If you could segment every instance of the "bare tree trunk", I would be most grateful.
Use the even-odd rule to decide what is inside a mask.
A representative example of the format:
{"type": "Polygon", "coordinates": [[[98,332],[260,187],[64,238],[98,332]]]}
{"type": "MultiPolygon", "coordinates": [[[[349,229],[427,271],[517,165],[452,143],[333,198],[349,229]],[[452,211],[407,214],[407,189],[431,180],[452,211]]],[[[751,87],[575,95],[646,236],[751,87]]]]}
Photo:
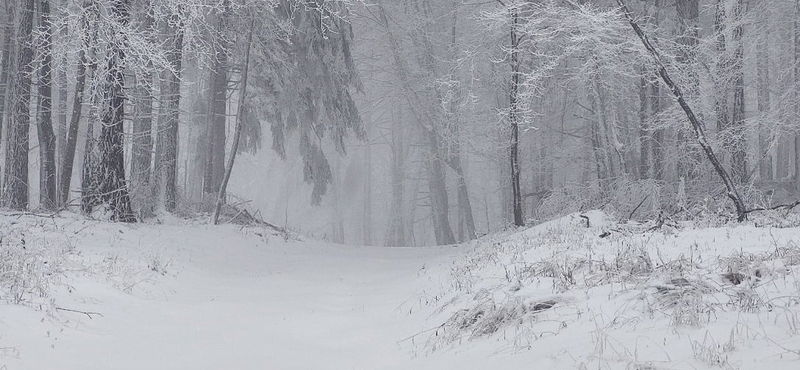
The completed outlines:
{"type": "Polygon", "coordinates": [[[40,23],[39,28],[42,35],[44,44],[41,51],[41,65],[39,71],[38,89],[39,95],[37,130],[39,142],[40,162],[40,207],[49,210],[55,209],[57,205],[56,186],[56,163],[55,159],[56,149],[56,143],[52,120],[52,26],[50,18],[50,11],[49,0],[40,0],[40,23]]]}
{"type": "Polygon", "coordinates": [[[510,105],[510,109],[509,118],[511,127],[510,150],[511,181],[512,187],[512,203],[514,218],[514,224],[517,226],[524,226],[522,210],[522,197],[520,185],[519,146],[519,129],[518,125],[519,113],[518,101],[520,65],[518,53],[519,41],[517,33],[517,29],[519,22],[519,17],[517,9],[511,9],[511,15],[512,21],[510,34],[511,42],[511,84],[509,97],[510,105]]]}
{"type": "Polygon", "coordinates": [[[433,225],[435,238],[438,245],[446,245],[455,243],[455,239],[449,221],[449,203],[446,185],[446,173],[443,167],[441,156],[441,150],[437,133],[431,130],[425,133],[428,137],[430,149],[430,156],[427,162],[426,168],[428,172],[428,181],[433,225]]]}
{"type": "MultiPolygon", "coordinates": [[[[162,159],[161,170],[163,174],[163,192],[162,197],[166,211],[175,212],[177,205],[177,185],[178,143],[178,127],[180,115],[180,92],[183,42],[183,24],[178,24],[173,37],[168,55],[174,72],[169,74],[166,89],[166,126],[158,128],[164,131],[164,156],[160,157],[162,159]]],[[[181,23],[175,19],[176,23],[181,23]]]]}
{"type": "MultiPolygon", "coordinates": [[[[4,126],[9,126],[12,119],[11,99],[13,90],[13,84],[10,77],[14,75],[15,71],[16,48],[14,35],[15,31],[15,14],[16,5],[14,1],[6,0],[4,4],[4,8],[6,12],[6,17],[3,27],[3,40],[2,61],[0,61],[0,140],[4,138],[4,126]]],[[[0,179],[0,189],[2,189],[2,179],[0,179]]],[[[0,203],[2,203],[2,195],[0,192],[0,203]]],[[[2,172],[2,165],[0,165],[0,172],[2,172]]]]}
{"type": "MultiPolygon", "coordinates": [[[[59,61],[60,65],[56,73],[57,84],[58,88],[58,121],[55,134],[56,138],[56,170],[60,170],[63,166],[63,162],[66,154],[66,144],[68,121],[68,82],[66,70],[68,63],[68,59],[65,54],[59,61]]],[[[69,31],[67,25],[63,25],[58,38],[62,43],[67,41],[69,31]]],[[[59,186],[61,180],[60,173],[56,173],[56,182],[57,186],[56,201],[60,205],[60,200],[58,192],[59,186]]],[[[64,12],[60,13],[62,17],[66,16],[65,11],[68,5],[68,0],[62,0],[61,5],[64,12]]]]}
{"type": "Polygon", "coordinates": [[[364,206],[363,244],[366,246],[372,245],[372,163],[371,143],[369,133],[366,133],[366,139],[364,157],[364,166],[365,170],[364,177],[364,199],[363,208],[364,206]]]}
{"type": "Polygon", "coordinates": [[[386,245],[395,247],[406,245],[405,237],[404,196],[405,165],[404,160],[405,154],[403,138],[404,138],[402,115],[402,103],[392,118],[391,144],[392,152],[391,164],[392,198],[389,228],[386,239],[386,245]]]}
{"type": "MultiPolygon", "coordinates": [[[[213,50],[209,79],[209,87],[208,126],[207,131],[209,136],[207,161],[204,174],[203,189],[204,194],[216,195],[221,185],[225,169],[225,152],[227,105],[228,77],[227,71],[228,65],[228,52],[226,42],[222,36],[212,36],[213,50]]],[[[220,33],[224,31],[228,15],[224,13],[218,16],[217,29],[220,33]]]]}
{"type": "MultiPolygon", "coordinates": [[[[699,0],[676,0],[676,9],[678,16],[680,36],[677,41],[686,49],[679,55],[679,62],[684,65],[689,72],[689,84],[686,93],[690,98],[699,94],[699,77],[695,71],[697,48],[699,41],[699,0]]],[[[694,151],[678,156],[676,170],[678,177],[690,177],[694,172],[695,155],[694,151]]],[[[689,148],[687,135],[685,129],[682,127],[678,129],[677,138],[678,149],[680,154],[689,148]]]]}
{"type": "MultiPolygon", "coordinates": [[[[757,87],[758,93],[757,100],[758,110],[761,114],[765,114],[770,111],[771,107],[770,96],[770,52],[769,48],[770,38],[770,29],[768,17],[762,15],[763,29],[758,41],[757,50],[757,87]]],[[[769,181],[773,179],[772,157],[767,132],[767,128],[760,124],[758,130],[759,133],[758,138],[759,155],[758,160],[759,176],[762,181],[769,181]]],[[[769,1],[764,0],[760,0],[759,5],[765,9],[769,7],[769,1]]]]}
{"type": "MultiPolygon", "coordinates": [[[[59,204],[64,205],[69,201],[69,194],[74,164],[75,155],[77,144],[79,124],[81,118],[84,96],[88,59],[86,54],[90,47],[91,39],[89,25],[89,12],[95,14],[97,10],[91,0],[85,0],[83,6],[81,19],[82,43],[82,47],[78,54],[78,59],[75,90],[73,96],[72,109],[65,147],[63,161],[62,159],[59,180],[59,191],[58,198],[59,204]]],[[[93,73],[95,67],[94,62],[90,67],[93,73]]],[[[88,136],[86,140],[91,140],[88,136]]]]}
{"type": "Polygon", "coordinates": [[[744,40],[743,42],[744,29],[741,23],[745,9],[744,8],[743,0],[737,0],[734,6],[734,21],[737,25],[734,29],[733,36],[735,47],[732,64],[733,71],[734,93],[732,121],[733,128],[732,159],[733,176],[735,180],[743,183],[747,182],[749,176],[747,166],[747,141],[745,135],[745,102],[744,69],[744,40]]]}
{"type": "Polygon", "coordinates": [[[250,52],[255,22],[255,18],[252,16],[247,39],[245,54],[245,62],[242,68],[242,74],[240,86],[240,92],[237,109],[236,124],[232,146],[224,176],[218,192],[215,207],[212,216],[212,222],[214,225],[218,224],[220,211],[225,200],[225,196],[232,171],[243,129],[244,123],[244,117],[247,90],[248,74],[250,59],[250,52]]]}
{"type": "Polygon", "coordinates": [[[717,0],[715,11],[715,23],[714,27],[717,35],[717,39],[716,43],[718,58],[716,63],[717,75],[715,96],[716,96],[715,106],[717,123],[716,121],[717,130],[721,132],[727,130],[730,126],[728,100],[729,83],[727,74],[728,66],[728,62],[725,56],[727,48],[724,33],[723,34],[726,15],[725,16],[724,0],[717,0]]]}
{"type": "MultiPolygon", "coordinates": [[[[795,12],[793,28],[794,30],[794,74],[795,112],[797,116],[800,116],[800,102],[800,89],[797,84],[800,84],[800,0],[795,0],[795,12]]],[[[794,152],[795,156],[794,161],[795,166],[794,173],[795,190],[797,194],[800,194],[800,134],[795,134],[794,139],[794,152]]]]}
{"type": "MultiPolygon", "coordinates": [[[[155,204],[152,199],[153,192],[150,186],[152,175],[153,143],[152,133],[153,123],[153,93],[154,74],[152,70],[152,63],[148,63],[148,67],[141,81],[137,81],[133,94],[135,99],[131,153],[131,164],[130,173],[133,205],[140,218],[152,212],[155,204]]],[[[152,3],[148,1],[147,7],[142,22],[142,30],[148,34],[152,33],[154,24],[152,3]]]]}
{"type": "Polygon", "coordinates": [[[660,54],[650,42],[646,35],[634,20],[633,16],[625,4],[623,0],[617,0],[617,2],[622,9],[626,18],[650,54],[658,68],[659,75],[670,90],[688,118],[698,141],[715,170],[725,185],[728,192],[728,196],[734,204],[737,213],[737,217],[740,222],[745,220],[747,215],[747,211],[735,185],[727,172],[719,161],[712,148],[707,141],[704,130],[704,126],[699,121],[691,108],[685,100],[682,91],[673,81],[669,75],[661,60],[660,54]]]}
{"type": "Polygon", "coordinates": [[[90,114],[90,118],[87,126],[83,157],[81,176],[81,203],[80,201],[81,211],[85,214],[91,214],[95,205],[99,202],[96,197],[95,184],[95,177],[94,172],[97,166],[96,139],[94,133],[94,126],[95,114],[90,114]]]}
{"type": "MultiPolygon", "coordinates": [[[[660,127],[661,123],[659,116],[662,110],[661,103],[661,89],[656,76],[653,76],[650,86],[650,106],[651,116],[653,119],[654,127],[652,131],[652,168],[653,174],[652,178],[656,180],[664,180],[665,174],[665,156],[664,158],[665,138],[664,129],[660,127]]],[[[660,23],[660,12],[661,0],[655,0],[654,26],[659,27],[660,23]]]]}
{"type": "Polygon", "coordinates": [[[642,74],[639,83],[639,125],[640,123],[639,134],[640,155],[639,176],[640,179],[646,179],[650,178],[650,155],[652,148],[652,137],[648,127],[648,113],[649,101],[647,97],[649,84],[645,76],[646,72],[646,68],[642,66],[642,74]]]}
{"type": "Polygon", "coordinates": [[[17,39],[19,43],[19,51],[17,55],[17,67],[13,90],[11,96],[13,120],[8,126],[7,130],[5,158],[6,164],[5,168],[2,198],[2,206],[17,210],[25,210],[28,206],[29,185],[28,180],[28,161],[29,139],[31,83],[31,77],[33,57],[32,40],[34,9],[34,0],[21,0],[20,15],[17,31],[17,39]]]}
{"type": "MultiPolygon", "coordinates": [[[[118,40],[113,46],[106,57],[106,74],[101,115],[102,125],[98,144],[100,157],[98,165],[94,173],[96,186],[93,190],[98,200],[107,205],[112,213],[111,220],[125,222],[136,222],[132,210],[125,175],[123,134],[124,110],[125,101],[123,65],[125,60],[124,45],[118,44],[125,41],[118,40]]],[[[112,0],[110,12],[124,27],[129,23],[129,0],[112,0]]]]}
{"type": "Polygon", "coordinates": [[[3,133],[3,124],[10,115],[6,109],[8,106],[7,101],[10,97],[13,85],[10,82],[10,76],[14,76],[12,71],[14,64],[15,54],[14,35],[15,29],[14,25],[15,11],[16,7],[13,0],[7,0],[4,5],[6,16],[3,20],[5,22],[3,26],[3,41],[2,58],[0,61],[0,139],[2,139],[3,133]]]}

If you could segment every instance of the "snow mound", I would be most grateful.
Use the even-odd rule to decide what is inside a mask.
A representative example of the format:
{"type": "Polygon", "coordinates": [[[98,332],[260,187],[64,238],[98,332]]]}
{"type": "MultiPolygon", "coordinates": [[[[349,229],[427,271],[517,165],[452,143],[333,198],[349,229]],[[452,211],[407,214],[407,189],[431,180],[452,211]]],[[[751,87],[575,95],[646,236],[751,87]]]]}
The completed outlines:
{"type": "Polygon", "coordinates": [[[599,210],[568,216],[508,235],[488,237],[475,242],[470,252],[451,267],[445,288],[430,307],[430,322],[435,325],[419,345],[424,353],[447,351],[467,344],[480,347],[493,343],[497,351],[523,352],[546,357],[559,352],[558,368],[658,369],[663,368],[761,368],[766,363],[779,368],[795,368],[800,361],[800,228],[760,228],[748,225],[693,230],[689,224],[654,229],[654,225],[633,223],[619,224],[599,210]]]}

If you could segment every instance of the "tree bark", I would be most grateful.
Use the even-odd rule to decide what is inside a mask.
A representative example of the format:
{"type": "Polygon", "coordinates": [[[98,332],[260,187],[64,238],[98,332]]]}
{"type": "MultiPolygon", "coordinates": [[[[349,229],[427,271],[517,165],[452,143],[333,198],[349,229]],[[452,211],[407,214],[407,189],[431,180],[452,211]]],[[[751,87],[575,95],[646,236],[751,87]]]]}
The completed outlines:
{"type": "Polygon", "coordinates": [[[14,66],[15,58],[15,40],[14,35],[15,31],[14,22],[16,6],[12,0],[6,0],[4,6],[6,13],[6,17],[2,20],[5,22],[3,26],[3,40],[2,59],[0,59],[0,139],[2,139],[4,131],[3,128],[4,124],[10,117],[7,110],[9,106],[7,103],[11,94],[13,84],[10,81],[10,76],[14,75],[12,70],[14,66]]]}
{"type": "MultiPolygon", "coordinates": [[[[152,175],[153,143],[152,133],[153,117],[154,72],[152,70],[152,63],[148,63],[147,69],[143,76],[141,81],[137,81],[134,91],[135,104],[134,111],[131,153],[131,164],[130,171],[133,206],[140,218],[152,212],[155,204],[152,200],[153,191],[150,187],[152,175]]],[[[142,31],[150,35],[154,33],[153,27],[154,23],[152,2],[148,1],[147,8],[143,17],[141,27],[142,31]]]]}
{"type": "MultiPolygon", "coordinates": [[[[102,125],[98,143],[100,156],[98,165],[94,173],[95,186],[93,190],[98,201],[107,205],[112,213],[111,220],[125,222],[136,222],[135,216],[133,215],[125,177],[123,131],[125,98],[123,69],[125,60],[124,45],[120,44],[122,40],[117,40],[111,47],[106,56],[106,76],[103,89],[103,103],[101,109],[101,119],[102,125]]],[[[123,27],[129,23],[129,0],[112,0],[111,4],[110,13],[123,27]]]]}
{"type": "Polygon", "coordinates": [[[57,207],[56,184],[56,142],[52,119],[52,26],[50,18],[50,11],[49,0],[40,0],[40,21],[39,28],[42,35],[44,44],[41,51],[41,65],[39,71],[38,89],[39,95],[37,130],[39,142],[40,162],[40,207],[47,210],[53,210],[57,207]]]}
{"type": "Polygon", "coordinates": [[[237,109],[236,124],[231,152],[228,158],[227,166],[217,196],[214,211],[212,215],[212,224],[217,225],[219,221],[219,216],[221,208],[225,200],[225,196],[232,171],[244,125],[244,111],[247,95],[247,91],[248,73],[250,61],[250,53],[252,41],[253,31],[255,24],[255,18],[252,17],[247,38],[245,53],[245,62],[242,68],[242,76],[240,85],[240,92],[237,109]]]}
{"type": "MultiPolygon", "coordinates": [[[[163,192],[162,197],[165,209],[169,212],[174,212],[177,207],[177,194],[178,134],[178,130],[180,115],[180,92],[183,42],[183,24],[178,24],[178,29],[174,31],[174,35],[168,56],[174,72],[169,74],[166,89],[166,126],[158,128],[164,131],[164,156],[161,157],[162,161],[161,170],[163,174],[163,192]]],[[[176,18],[175,22],[180,23],[176,18]]]]}
{"type": "MultiPolygon", "coordinates": [[[[800,0],[795,0],[795,13],[793,26],[794,34],[794,91],[795,110],[796,116],[800,116],[800,103],[800,88],[798,88],[798,84],[800,84],[800,0]]],[[[795,156],[794,161],[795,167],[794,172],[795,193],[800,196],[800,134],[794,134],[794,152],[795,156]]]]}
{"type": "Polygon", "coordinates": [[[13,90],[11,96],[13,121],[9,124],[7,130],[5,158],[5,180],[3,184],[2,205],[8,208],[18,210],[25,210],[28,206],[29,185],[28,180],[28,161],[30,113],[31,79],[33,57],[32,40],[34,9],[34,0],[20,0],[20,16],[17,31],[17,39],[19,43],[19,50],[17,54],[16,73],[13,90]]]}
{"type": "Polygon", "coordinates": [[[519,145],[519,111],[518,102],[520,65],[518,53],[519,41],[517,33],[517,29],[519,22],[518,9],[511,9],[511,29],[510,33],[511,61],[511,83],[509,95],[510,106],[509,119],[511,128],[510,147],[510,160],[511,174],[512,196],[512,204],[514,219],[515,226],[524,226],[522,210],[522,196],[520,186],[519,145]]]}
{"type": "MultiPolygon", "coordinates": [[[[762,16],[760,19],[763,25],[763,29],[758,41],[757,50],[757,100],[758,112],[763,115],[770,111],[771,107],[770,90],[770,52],[769,48],[770,38],[770,27],[768,17],[762,16]]],[[[769,140],[767,133],[768,128],[759,123],[758,136],[758,142],[759,152],[758,162],[759,176],[762,181],[771,181],[773,177],[772,159],[769,140]]],[[[759,5],[765,9],[769,7],[769,1],[765,0],[760,0],[759,5]]]]}
{"type": "Polygon", "coordinates": [[[733,138],[731,150],[732,155],[733,178],[741,183],[746,183],[748,179],[747,156],[747,141],[745,135],[745,101],[744,68],[744,28],[742,22],[745,9],[744,8],[743,0],[737,0],[734,6],[734,21],[736,25],[733,34],[733,39],[735,46],[732,64],[734,96],[733,102],[732,125],[732,132],[733,138]]]}
{"type": "Polygon", "coordinates": [[[406,246],[405,233],[405,206],[404,201],[405,163],[404,137],[402,115],[403,109],[401,103],[396,112],[392,117],[391,144],[392,153],[391,164],[391,178],[392,198],[389,228],[386,239],[386,245],[394,247],[402,246],[406,246]]]}
{"type": "MultiPolygon", "coordinates": [[[[61,170],[66,152],[66,143],[68,127],[68,82],[66,70],[68,63],[68,58],[65,54],[59,61],[60,65],[56,73],[56,77],[58,89],[58,120],[55,133],[56,139],[56,170],[61,170]]],[[[57,40],[62,42],[66,42],[69,35],[68,25],[63,25],[57,40]]],[[[56,184],[56,201],[60,206],[60,200],[58,192],[59,186],[61,180],[60,173],[57,173],[56,184]]],[[[67,0],[62,0],[61,5],[63,10],[61,14],[62,18],[66,16],[66,11],[69,1],[67,0]]]]}
{"type": "Polygon", "coordinates": [[[684,111],[692,127],[698,142],[717,173],[722,180],[728,192],[727,194],[734,204],[737,214],[737,218],[740,222],[745,220],[747,215],[747,211],[735,185],[728,173],[723,167],[706,138],[703,126],[699,121],[691,108],[685,100],[681,89],[673,82],[661,60],[660,54],[650,42],[646,35],[636,22],[623,0],[616,0],[631,26],[651,56],[658,69],[660,77],[670,90],[681,107],[684,111]]]}
{"type": "MultiPolygon", "coordinates": [[[[208,124],[207,128],[208,136],[208,152],[204,175],[203,188],[204,194],[216,195],[221,185],[225,170],[225,152],[228,84],[228,46],[222,36],[212,36],[213,50],[209,79],[209,89],[208,124]]],[[[217,31],[221,33],[226,29],[227,14],[224,12],[218,16],[217,31]]]]}
{"type": "MultiPolygon", "coordinates": [[[[61,206],[66,205],[69,201],[69,193],[74,166],[74,162],[77,144],[79,125],[82,113],[88,60],[86,53],[90,48],[90,44],[92,37],[90,36],[89,13],[93,13],[97,10],[94,6],[92,0],[84,0],[81,19],[82,47],[78,54],[78,59],[75,88],[73,96],[71,116],[64,151],[64,156],[61,162],[59,181],[58,201],[61,206]]],[[[96,64],[92,63],[90,68],[93,73],[96,64]]],[[[86,140],[92,140],[88,136],[86,140]]]]}

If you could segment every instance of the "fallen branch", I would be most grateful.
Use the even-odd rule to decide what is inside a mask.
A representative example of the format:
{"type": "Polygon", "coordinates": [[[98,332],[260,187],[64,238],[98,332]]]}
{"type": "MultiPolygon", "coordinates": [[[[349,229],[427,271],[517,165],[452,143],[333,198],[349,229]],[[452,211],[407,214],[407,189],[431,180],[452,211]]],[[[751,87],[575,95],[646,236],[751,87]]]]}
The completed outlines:
{"type": "Polygon", "coordinates": [[[647,194],[630,213],[628,219],[630,220],[638,209],[642,206],[645,201],[649,198],[650,194],[647,194]]]}
{"type": "Polygon", "coordinates": [[[90,315],[98,315],[101,317],[105,317],[100,313],[99,312],[85,311],[77,310],[66,308],[56,306],[55,309],[57,310],[69,312],[78,313],[87,315],[90,319],[94,318],[90,315]]]}
{"type": "Polygon", "coordinates": [[[704,131],[704,126],[699,120],[685,99],[683,93],[680,88],[671,78],[666,68],[661,60],[661,55],[635,20],[632,14],[625,4],[623,0],[616,0],[623,13],[623,14],[651,56],[657,68],[659,76],[672,93],[677,101],[678,105],[682,108],[688,119],[694,132],[697,141],[705,153],[707,158],[726,187],[727,195],[734,204],[737,215],[737,219],[740,223],[745,220],[747,215],[744,203],[737,189],[735,184],[719,160],[707,140],[704,131]]]}
{"type": "Polygon", "coordinates": [[[800,200],[798,200],[793,203],[789,204],[785,204],[779,205],[769,208],[756,208],[744,211],[747,214],[760,211],[770,211],[785,210],[789,211],[800,205],[800,200]]]}

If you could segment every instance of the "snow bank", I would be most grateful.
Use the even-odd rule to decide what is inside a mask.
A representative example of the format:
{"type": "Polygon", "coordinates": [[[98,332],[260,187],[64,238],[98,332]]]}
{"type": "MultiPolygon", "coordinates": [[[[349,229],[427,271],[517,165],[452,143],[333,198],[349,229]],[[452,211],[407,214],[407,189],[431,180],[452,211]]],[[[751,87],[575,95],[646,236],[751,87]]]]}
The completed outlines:
{"type": "Polygon", "coordinates": [[[510,235],[486,238],[474,243],[473,250],[451,268],[447,285],[430,307],[432,330],[419,333],[417,348],[428,354],[488,346],[497,351],[548,359],[558,368],[648,369],[675,368],[797,368],[800,364],[800,271],[800,229],[757,228],[751,225],[694,230],[690,224],[650,231],[652,224],[616,224],[600,211],[571,215],[510,235]]]}

